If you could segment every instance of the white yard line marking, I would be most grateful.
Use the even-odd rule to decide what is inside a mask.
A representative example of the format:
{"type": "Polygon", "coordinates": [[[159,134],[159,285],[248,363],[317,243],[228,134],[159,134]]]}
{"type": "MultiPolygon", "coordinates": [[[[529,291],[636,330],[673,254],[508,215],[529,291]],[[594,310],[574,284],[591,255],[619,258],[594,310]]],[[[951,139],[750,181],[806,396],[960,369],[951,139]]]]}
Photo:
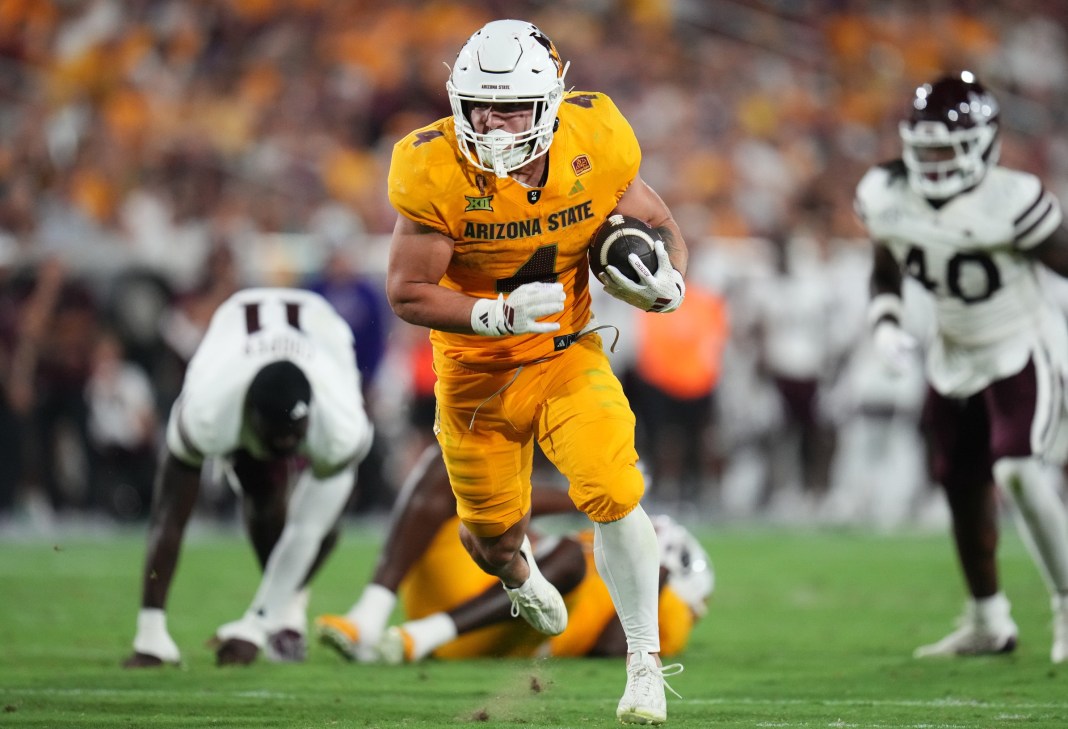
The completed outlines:
{"type": "Polygon", "coordinates": [[[801,722],[797,723],[785,722],[758,722],[753,725],[759,727],[765,727],[769,729],[791,729],[795,727],[827,727],[831,729],[965,729],[972,725],[952,724],[936,724],[928,723],[906,724],[896,723],[892,724],[874,723],[862,723],[847,722],[839,720],[825,724],[821,722],[801,722]]]}
{"type": "Polygon", "coordinates": [[[691,704],[728,705],[732,704],[778,706],[792,706],[861,707],[865,706],[882,707],[942,708],[965,707],[980,709],[1006,711],[1034,709],[1068,710],[1068,702],[1030,702],[1010,703],[951,698],[926,700],[896,699],[768,699],[739,697],[740,698],[708,698],[686,699],[684,703],[691,704]]]}
{"type": "MultiPolygon", "coordinates": [[[[177,690],[147,689],[92,689],[70,688],[14,688],[6,687],[0,689],[0,696],[23,695],[66,696],[109,696],[146,695],[173,695],[177,690]]],[[[292,700],[297,699],[298,695],[262,690],[248,690],[223,693],[212,691],[210,695],[217,696],[221,695],[240,698],[263,699],[279,699],[292,700]]],[[[189,695],[206,695],[201,691],[188,691],[189,695]]]]}

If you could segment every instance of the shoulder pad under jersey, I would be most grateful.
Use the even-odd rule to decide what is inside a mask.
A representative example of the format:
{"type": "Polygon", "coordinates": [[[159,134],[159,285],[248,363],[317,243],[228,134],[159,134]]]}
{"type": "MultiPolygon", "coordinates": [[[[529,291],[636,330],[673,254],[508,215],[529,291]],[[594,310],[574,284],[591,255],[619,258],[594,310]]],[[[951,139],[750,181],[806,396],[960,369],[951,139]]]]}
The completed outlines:
{"type": "Polygon", "coordinates": [[[984,198],[978,202],[988,211],[997,211],[1012,221],[1014,246],[1021,249],[1028,249],[1046,240],[1062,222],[1062,210],[1058,199],[1045,187],[1037,176],[1028,172],[999,167],[990,170],[980,187],[984,198]]]}
{"type": "Polygon", "coordinates": [[[872,238],[878,239],[882,237],[882,227],[880,223],[880,215],[896,204],[903,192],[907,187],[907,178],[903,162],[899,159],[871,167],[857,185],[854,203],[855,213],[868,230],[872,238]]]}

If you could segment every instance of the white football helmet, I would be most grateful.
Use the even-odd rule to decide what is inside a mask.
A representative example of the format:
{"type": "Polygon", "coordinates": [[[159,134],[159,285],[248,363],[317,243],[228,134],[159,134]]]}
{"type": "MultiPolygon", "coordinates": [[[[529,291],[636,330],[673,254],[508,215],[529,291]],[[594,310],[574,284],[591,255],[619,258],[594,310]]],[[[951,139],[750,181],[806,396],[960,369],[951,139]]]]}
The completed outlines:
{"type": "Polygon", "coordinates": [[[996,164],[999,152],[998,123],[999,108],[997,102],[976,80],[973,74],[966,71],[957,76],[946,76],[932,83],[921,85],[915,90],[910,115],[898,125],[903,144],[903,160],[907,170],[909,184],[916,193],[933,200],[947,199],[973,187],[981,181],[988,169],[996,164]]]}
{"type": "Polygon", "coordinates": [[[564,76],[568,66],[562,63],[553,43],[533,24],[517,20],[497,20],[489,23],[474,34],[461,49],[446,85],[453,113],[455,128],[462,152],[473,165],[501,177],[546,153],[553,139],[557,113],[564,91],[564,76]],[[477,134],[470,121],[471,105],[488,103],[530,103],[533,111],[531,126],[528,130],[513,135],[500,130],[477,134]]]}
{"type": "Polygon", "coordinates": [[[703,617],[707,611],[707,602],[713,592],[715,580],[713,566],[708,554],[697,539],[684,527],[667,515],[656,515],[651,518],[657,533],[660,549],[660,563],[668,572],[668,586],[683,599],[698,618],[703,617]]]}

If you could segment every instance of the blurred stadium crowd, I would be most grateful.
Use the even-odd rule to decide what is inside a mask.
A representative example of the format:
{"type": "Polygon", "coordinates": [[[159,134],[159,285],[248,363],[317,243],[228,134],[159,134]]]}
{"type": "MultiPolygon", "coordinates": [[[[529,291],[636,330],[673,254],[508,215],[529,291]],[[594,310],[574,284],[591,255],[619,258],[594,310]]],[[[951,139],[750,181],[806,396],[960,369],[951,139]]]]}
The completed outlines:
{"type": "MultiPolygon", "coordinates": [[[[650,498],[707,518],[811,518],[894,527],[921,519],[928,490],[917,423],[923,376],[891,378],[869,356],[862,333],[869,258],[852,213],[853,187],[868,165],[900,155],[896,127],[913,86],[949,69],[971,68],[1002,101],[1003,163],[1037,173],[1063,202],[1068,198],[1068,6],[1057,0],[886,2],[855,0],[571,0],[510,2],[307,0],[0,0],[0,527],[81,512],[134,521],[146,514],[160,430],[187,363],[215,307],[236,289],[259,284],[307,286],[325,294],[352,324],[378,435],[374,455],[363,467],[355,511],[382,510],[430,432],[433,381],[425,336],[392,317],[380,286],[394,214],[386,200],[385,177],[392,145],[405,132],[448,114],[444,67],[473,30],[494,17],[522,17],[542,27],[570,63],[569,86],[608,92],[630,119],[644,147],[643,176],[673,208],[692,248],[689,302],[668,325],[650,327],[642,316],[598,298],[597,315],[622,331],[616,358],[639,415],[639,448],[652,476],[650,498]]],[[[228,488],[207,488],[204,510],[224,514],[233,506],[228,488]]],[[[922,334],[926,313],[919,301],[911,324],[922,334]]]]}

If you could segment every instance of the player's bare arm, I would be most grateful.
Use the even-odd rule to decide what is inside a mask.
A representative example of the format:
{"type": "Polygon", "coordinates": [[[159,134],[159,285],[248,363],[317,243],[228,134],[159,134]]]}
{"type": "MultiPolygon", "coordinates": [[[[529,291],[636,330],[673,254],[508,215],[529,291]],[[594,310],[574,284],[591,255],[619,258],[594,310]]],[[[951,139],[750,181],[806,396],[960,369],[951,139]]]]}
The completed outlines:
{"type": "Polygon", "coordinates": [[[901,268],[888,247],[876,241],[874,250],[872,271],[870,279],[871,300],[867,310],[867,321],[872,333],[875,348],[891,374],[901,374],[908,367],[917,344],[916,340],[901,327],[904,316],[902,296],[902,284],[903,274],[901,268]]]}
{"type": "Polygon", "coordinates": [[[1068,229],[1062,225],[1056,229],[1052,235],[1033,249],[1031,254],[1052,271],[1063,277],[1068,277],[1068,229]]]}
{"type": "Polygon", "coordinates": [[[883,294],[901,295],[903,275],[899,264],[890,251],[888,247],[877,242],[874,248],[873,265],[870,283],[870,292],[873,297],[883,294]]]}
{"type": "Polygon", "coordinates": [[[632,216],[646,222],[660,233],[674,268],[685,276],[688,263],[688,250],[680,228],[674,219],[669,208],[656,191],[647,184],[641,177],[637,176],[622,195],[612,213],[632,216]]]}
{"type": "Polygon", "coordinates": [[[164,608],[177,562],[183,534],[198,496],[200,483],[200,467],[185,463],[172,455],[168,455],[165,464],[150,523],[148,542],[149,546],[143,583],[142,606],[148,608],[164,608]]]}
{"type": "Polygon", "coordinates": [[[438,285],[445,274],[453,253],[454,241],[434,229],[416,222],[399,214],[391,242],[387,276],[387,295],[394,312],[402,319],[414,325],[455,333],[471,333],[471,311],[476,299],[438,285]]]}
{"type": "Polygon", "coordinates": [[[373,573],[372,582],[395,592],[413,565],[429,547],[437,531],[456,511],[456,499],[451,489],[446,468],[437,443],[427,447],[403,484],[392,513],[388,534],[373,573]]]}
{"type": "Polygon", "coordinates": [[[409,323],[445,332],[491,336],[528,333],[545,333],[559,329],[559,323],[537,321],[544,317],[563,310],[566,297],[561,284],[533,282],[518,287],[509,295],[507,305],[502,294],[496,300],[471,297],[440,285],[452,258],[455,242],[439,232],[400,215],[392,239],[387,277],[387,295],[396,314],[409,323]]]}

